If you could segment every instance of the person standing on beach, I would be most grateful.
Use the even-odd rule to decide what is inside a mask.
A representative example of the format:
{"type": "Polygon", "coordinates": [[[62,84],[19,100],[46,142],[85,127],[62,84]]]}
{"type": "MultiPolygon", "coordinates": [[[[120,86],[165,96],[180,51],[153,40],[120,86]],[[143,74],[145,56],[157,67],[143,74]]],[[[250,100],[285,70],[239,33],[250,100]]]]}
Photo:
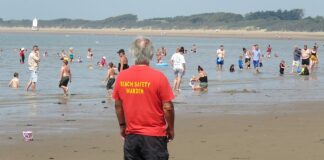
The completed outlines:
{"type": "Polygon", "coordinates": [[[291,73],[294,73],[296,68],[300,67],[301,52],[301,49],[299,47],[295,46],[293,54],[293,58],[292,67],[291,73]]]}
{"type": "Polygon", "coordinates": [[[87,58],[91,60],[93,60],[93,53],[91,48],[88,48],[87,58]]]}
{"type": "Polygon", "coordinates": [[[280,75],[284,75],[284,71],[286,67],[285,65],[285,61],[283,59],[279,65],[279,69],[280,75]]]}
{"type": "Polygon", "coordinates": [[[311,74],[311,71],[309,67],[310,65],[310,60],[311,52],[308,48],[307,45],[304,45],[304,50],[303,48],[301,52],[301,56],[302,66],[306,65],[305,66],[309,69],[308,70],[311,74]]]}
{"type": "Polygon", "coordinates": [[[105,82],[106,80],[107,82],[106,88],[108,93],[107,95],[109,95],[111,89],[112,91],[113,87],[113,86],[115,82],[115,77],[116,73],[115,72],[114,65],[111,61],[108,65],[109,68],[108,69],[107,74],[105,78],[105,82]]]}
{"type": "Polygon", "coordinates": [[[164,74],[159,71],[154,69],[149,66],[153,56],[153,47],[151,42],[148,38],[139,37],[132,43],[131,50],[135,59],[135,65],[120,73],[117,79],[113,94],[113,98],[115,99],[115,110],[120,128],[120,133],[124,141],[124,160],[168,160],[169,156],[167,145],[174,137],[174,122],[175,116],[173,102],[174,96],[168,80],[164,74]]]}
{"type": "Polygon", "coordinates": [[[251,52],[245,48],[243,48],[243,55],[245,58],[245,65],[247,69],[250,69],[251,63],[251,52]]]}
{"type": "Polygon", "coordinates": [[[69,48],[69,53],[70,51],[69,55],[70,61],[72,64],[74,57],[74,48],[70,47],[72,48],[69,48]]]}
{"type": "Polygon", "coordinates": [[[271,57],[272,49],[271,45],[269,44],[267,48],[267,57],[270,58],[271,57]]]}
{"type": "Polygon", "coordinates": [[[128,62],[128,58],[126,57],[124,49],[120,49],[117,53],[119,54],[120,61],[118,65],[118,71],[121,72],[124,70],[128,69],[129,67],[128,62]]]}
{"type": "Polygon", "coordinates": [[[184,53],[184,47],[180,47],[179,51],[175,51],[177,52],[173,54],[171,58],[171,64],[173,67],[175,77],[174,82],[173,89],[176,91],[180,91],[180,86],[183,75],[184,76],[186,68],[185,61],[185,59],[183,55],[184,53]]]}
{"type": "Polygon", "coordinates": [[[24,51],[25,53],[25,48],[21,48],[20,51],[19,55],[20,53],[20,64],[24,64],[25,59],[25,55],[24,51]]]}
{"type": "Polygon", "coordinates": [[[72,76],[70,68],[68,66],[68,60],[63,60],[63,66],[61,67],[60,74],[60,80],[59,87],[63,89],[64,95],[67,96],[68,94],[68,82],[72,83],[72,76]]]}
{"type": "Polygon", "coordinates": [[[222,70],[224,64],[225,52],[223,44],[222,46],[221,44],[219,50],[218,48],[216,55],[217,53],[216,65],[217,63],[217,68],[218,70],[222,70]]]}
{"type": "Polygon", "coordinates": [[[29,55],[28,59],[28,63],[30,74],[30,79],[26,87],[27,92],[31,86],[34,92],[36,89],[36,85],[38,78],[38,70],[40,61],[39,50],[38,46],[34,44],[32,52],[29,55]]]}
{"type": "Polygon", "coordinates": [[[259,69],[261,60],[261,52],[258,45],[256,43],[255,46],[254,44],[252,48],[253,52],[252,50],[253,56],[253,62],[254,68],[256,71],[256,73],[259,73],[259,69]]]}

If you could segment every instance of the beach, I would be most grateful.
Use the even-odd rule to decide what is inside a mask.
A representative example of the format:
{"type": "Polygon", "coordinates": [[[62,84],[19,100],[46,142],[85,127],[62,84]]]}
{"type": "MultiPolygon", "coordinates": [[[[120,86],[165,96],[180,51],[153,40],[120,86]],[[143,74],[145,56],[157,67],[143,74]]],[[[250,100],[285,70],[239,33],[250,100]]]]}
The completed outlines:
{"type": "MultiPolygon", "coordinates": [[[[224,111],[222,114],[213,114],[200,112],[182,113],[178,113],[176,117],[176,135],[174,140],[169,145],[170,159],[180,159],[194,160],[198,159],[211,160],[217,159],[224,160],[271,160],[275,159],[296,160],[303,160],[308,159],[315,160],[319,160],[323,159],[324,155],[323,151],[324,147],[323,102],[303,102],[299,103],[270,104],[266,112],[250,114],[240,114],[226,113],[226,109],[231,107],[218,105],[204,107],[214,107],[224,111]]],[[[87,117],[74,117],[73,120],[59,114],[53,118],[45,118],[38,119],[29,124],[30,128],[34,130],[34,141],[28,142],[23,141],[21,133],[7,134],[2,134],[1,138],[0,153],[0,160],[24,159],[26,160],[59,159],[81,160],[94,159],[122,159],[122,140],[118,134],[118,126],[115,118],[109,119],[106,113],[94,113],[93,116],[97,114],[102,115],[100,119],[91,116],[87,117]],[[55,123],[68,128],[72,126],[78,131],[66,131],[46,133],[41,132],[42,128],[51,127],[55,128],[55,126],[48,126],[48,123],[52,124],[55,123]]],[[[15,122],[5,125],[12,125],[18,127],[28,125],[21,119],[16,119],[15,122]]],[[[182,105],[176,105],[176,108],[185,107],[182,105]]],[[[105,105],[112,108],[112,103],[105,105]]]]}
{"type": "MultiPolygon", "coordinates": [[[[186,53],[187,69],[181,88],[181,92],[177,93],[174,101],[176,112],[175,140],[169,144],[170,159],[179,159],[194,160],[198,159],[211,160],[217,159],[226,160],[271,160],[275,159],[294,160],[322,160],[324,156],[323,152],[324,146],[324,119],[323,115],[324,79],[323,63],[319,63],[314,72],[309,76],[301,76],[297,74],[288,74],[291,68],[287,67],[285,75],[279,75],[278,64],[283,59],[290,65],[292,58],[292,50],[294,45],[314,44],[315,41],[320,45],[324,44],[321,38],[322,33],[304,33],[310,38],[300,39],[244,37],[204,37],[189,35],[160,36],[157,30],[155,36],[147,31],[155,46],[159,47],[164,46],[169,50],[164,62],[169,61],[175,49],[180,46],[191,49],[192,44],[198,45],[198,53],[186,53]],[[259,43],[265,53],[265,47],[270,43],[273,47],[273,54],[277,53],[280,57],[273,57],[263,60],[264,66],[259,74],[255,74],[253,69],[238,70],[234,73],[229,73],[228,68],[230,64],[236,64],[243,47],[249,47],[254,43],[259,43]],[[192,75],[197,75],[197,65],[201,65],[208,74],[208,92],[194,92],[188,84],[192,75]],[[216,71],[215,52],[221,43],[227,52],[224,71],[216,71]],[[314,34],[318,36],[308,36],[314,34]]],[[[0,128],[0,160],[22,159],[27,160],[60,159],[82,160],[93,159],[122,159],[123,154],[122,149],[123,142],[119,135],[119,129],[115,114],[114,103],[111,99],[106,97],[106,84],[103,80],[108,68],[100,68],[96,66],[96,62],[106,55],[108,62],[118,63],[118,56],[116,52],[121,48],[127,49],[134,38],[142,32],[124,35],[124,31],[106,32],[84,30],[46,31],[33,32],[28,29],[10,29],[10,31],[0,32],[0,46],[3,50],[0,54],[0,128]],[[16,49],[20,47],[30,48],[33,44],[39,44],[42,53],[48,51],[48,56],[42,56],[40,66],[36,92],[25,92],[24,87],[28,80],[29,76],[27,64],[19,64],[19,56],[16,49]],[[73,74],[73,81],[69,84],[70,96],[64,97],[62,91],[58,86],[58,74],[62,63],[56,54],[63,49],[67,50],[71,47],[75,48],[75,57],[80,56],[84,61],[80,63],[74,62],[69,64],[73,74]],[[7,86],[14,72],[18,72],[22,87],[15,91],[7,86]],[[29,130],[33,132],[34,140],[30,142],[25,142],[21,132],[29,130]],[[86,56],[88,47],[93,48],[94,60],[88,60],[86,56]]],[[[150,66],[166,74],[171,85],[174,77],[171,66],[156,66],[155,59],[150,66]]],[[[319,47],[319,58],[323,59],[323,48],[319,47]]],[[[131,64],[133,63],[131,55],[127,54],[131,64]]]]}
{"type": "Polygon", "coordinates": [[[287,39],[287,40],[291,39],[314,40],[324,40],[324,32],[296,32],[276,31],[254,30],[237,30],[201,29],[187,29],[179,30],[175,29],[171,30],[149,29],[140,29],[142,28],[134,29],[109,28],[99,29],[73,28],[40,28],[39,31],[32,31],[31,28],[16,27],[8,28],[4,27],[0,27],[0,32],[13,33],[28,33],[37,32],[42,33],[65,34],[84,34],[107,35],[121,35],[136,36],[140,35],[147,36],[162,36],[185,37],[196,37],[219,38],[246,38],[250,39],[254,38],[261,39],[287,39]]]}

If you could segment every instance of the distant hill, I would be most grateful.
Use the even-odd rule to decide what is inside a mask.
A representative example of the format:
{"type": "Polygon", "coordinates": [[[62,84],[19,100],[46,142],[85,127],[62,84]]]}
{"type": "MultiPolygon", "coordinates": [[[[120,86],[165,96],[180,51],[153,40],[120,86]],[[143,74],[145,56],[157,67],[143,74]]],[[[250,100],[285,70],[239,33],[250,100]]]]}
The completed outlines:
{"type": "MultiPolygon", "coordinates": [[[[294,9],[292,10],[262,11],[252,12],[245,15],[221,12],[215,13],[206,13],[187,16],[181,16],[161,18],[155,18],[142,20],[138,20],[137,15],[129,14],[122,15],[101,20],[95,20],[95,21],[79,19],[65,19],[67,18],[51,20],[39,20],[39,28],[45,27],[48,28],[54,27],[63,28],[92,28],[96,29],[107,28],[133,28],[156,29],[236,29],[255,30],[278,31],[306,31],[311,32],[324,31],[324,19],[322,16],[312,17],[304,17],[304,11],[301,9],[294,9]]],[[[31,27],[32,20],[4,20],[0,18],[0,27],[31,27]]]]}

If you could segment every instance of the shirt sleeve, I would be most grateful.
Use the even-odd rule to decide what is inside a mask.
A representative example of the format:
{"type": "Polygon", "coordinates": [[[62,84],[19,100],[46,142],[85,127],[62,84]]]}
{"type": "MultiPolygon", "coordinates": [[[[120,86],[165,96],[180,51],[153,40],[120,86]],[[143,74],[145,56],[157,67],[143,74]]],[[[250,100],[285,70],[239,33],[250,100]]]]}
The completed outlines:
{"type": "Polygon", "coordinates": [[[163,74],[160,79],[159,95],[162,101],[163,102],[167,102],[172,101],[175,97],[173,93],[170,85],[168,80],[167,79],[163,74]]]}
{"type": "Polygon", "coordinates": [[[115,100],[121,100],[120,93],[120,84],[119,86],[120,82],[119,84],[120,81],[118,77],[117,78],[117,79],[115,83],[115,86],[113,91],[112,98],[115,100]]]}

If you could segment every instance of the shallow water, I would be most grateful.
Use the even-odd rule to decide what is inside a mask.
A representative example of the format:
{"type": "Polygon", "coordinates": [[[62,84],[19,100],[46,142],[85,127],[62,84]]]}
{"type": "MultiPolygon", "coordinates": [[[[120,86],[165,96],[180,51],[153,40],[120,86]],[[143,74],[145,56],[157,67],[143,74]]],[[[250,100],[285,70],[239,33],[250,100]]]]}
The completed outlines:
{"type": "MultiPolygon", "coordinates": [[[[76,35],[35,33],[0,33],[0,48],[4,49],[0,54],[0,119],[9,119],[27,116],[36,117],[45,117],[56,116],[61,113],[68,113],[75,116],[92,116],[97,118],[103,107],[107,106],[109,115],[113,115],[113,102],[106,99],[105,83],[102,82],[106,73],[106,69],[100,69],[95,66],[102,56],[106,56],[108,62],[118,63],[118,56],[115,52],[121,48],[127,48],[135,37],[131,36],[76,35]],[[26,60],[32,44],[39,44],[42,53],[48,51],[49,57],[42,57],[39,73],[39,80],[36,93],[27,93],[24,89],[29,77],[27,64],[19,65],[19,54],[17,48],[24,47],[28,49],[26,60]],[[62,90],[58,88],[60,62],[56,54],[65,48],[66,53],[70,46],[75,48],[75,57],[81,56],[84,62],[70,64],[73,75],[72,82],[69,86],[71,95],[67,98],[62,97],[62,90]],[[14,72],[18,72],[22,88],[15,90],[6,87],[14,72]],[[86,59],[86,52],[89,47],[93,48],[95,59],[91,62],[86,59]],[[89,69],[88,65],[93,65],[95,69],[89,69]],[[102,105],[101,101],[108,101],[102,105]]],[[[192,44],[196,44],[198,48],[198,54],[185,54],[188,69],[184,78],[181,92],[177,94],[175,101],[178,105],[177,110],[181,112],[221,112],[227,110],[226,105],[236,105],[228,112],[239,113],[255,113],[255,107],[249,108],[244,106],[255,105],[261,112],[264,104],[297,101],[318,101],[324,99],[323,70],[323,63],[320,63],[315,73],[309,77],[303,77],[296,75],[289,75],[279,76],[279,63],[283,58],[287,63],[287,65],[291,65],[293,46],[307,44],[311,46],[316,41],[286,40],[246,39],[225,38],[151,37],[156,47],[166,46],[168,53],[164,60],[168,62],[176,47],[183,46],[190,51],[192,44]],[[280,54],[279,58],[264,59],[261,74],[254,74],[252,70],[237,71],[233,74],[228,71],[230,63],[237,65],[237,61],[243,47],[250,48],[251,44],[260,44],[263,53],[265,53],[265,47],[271,43],[274,53],[280,54]],[[209,88],[208,92],[193,92],[188,85],[190,77],[197,73],[197,65],[201,65],[208,72],[209,88]],[[225,47],[226,52],[225,67],[223,72],[216,71],[215,58],[215,51],[222,43],[225,47]],[[202,108],[194,107],[198,105],[210,107],[202,108]],[[226,107],[211,107],[210,106],[223,106],[226,107]]],[[[171,67],[160,67],[152,66],[165,73],[172,84],[173,74],[171,67]]],[[[320,59],[322,59],[323,46],[319,51],[320,59]]],[[[130,63],[133,59],[128,55],[130,63]]],[[[323,45],[324,41],[316,43],[323,45]]],[[[285,72],[289,73],[290,67],[285,72]]]]}

